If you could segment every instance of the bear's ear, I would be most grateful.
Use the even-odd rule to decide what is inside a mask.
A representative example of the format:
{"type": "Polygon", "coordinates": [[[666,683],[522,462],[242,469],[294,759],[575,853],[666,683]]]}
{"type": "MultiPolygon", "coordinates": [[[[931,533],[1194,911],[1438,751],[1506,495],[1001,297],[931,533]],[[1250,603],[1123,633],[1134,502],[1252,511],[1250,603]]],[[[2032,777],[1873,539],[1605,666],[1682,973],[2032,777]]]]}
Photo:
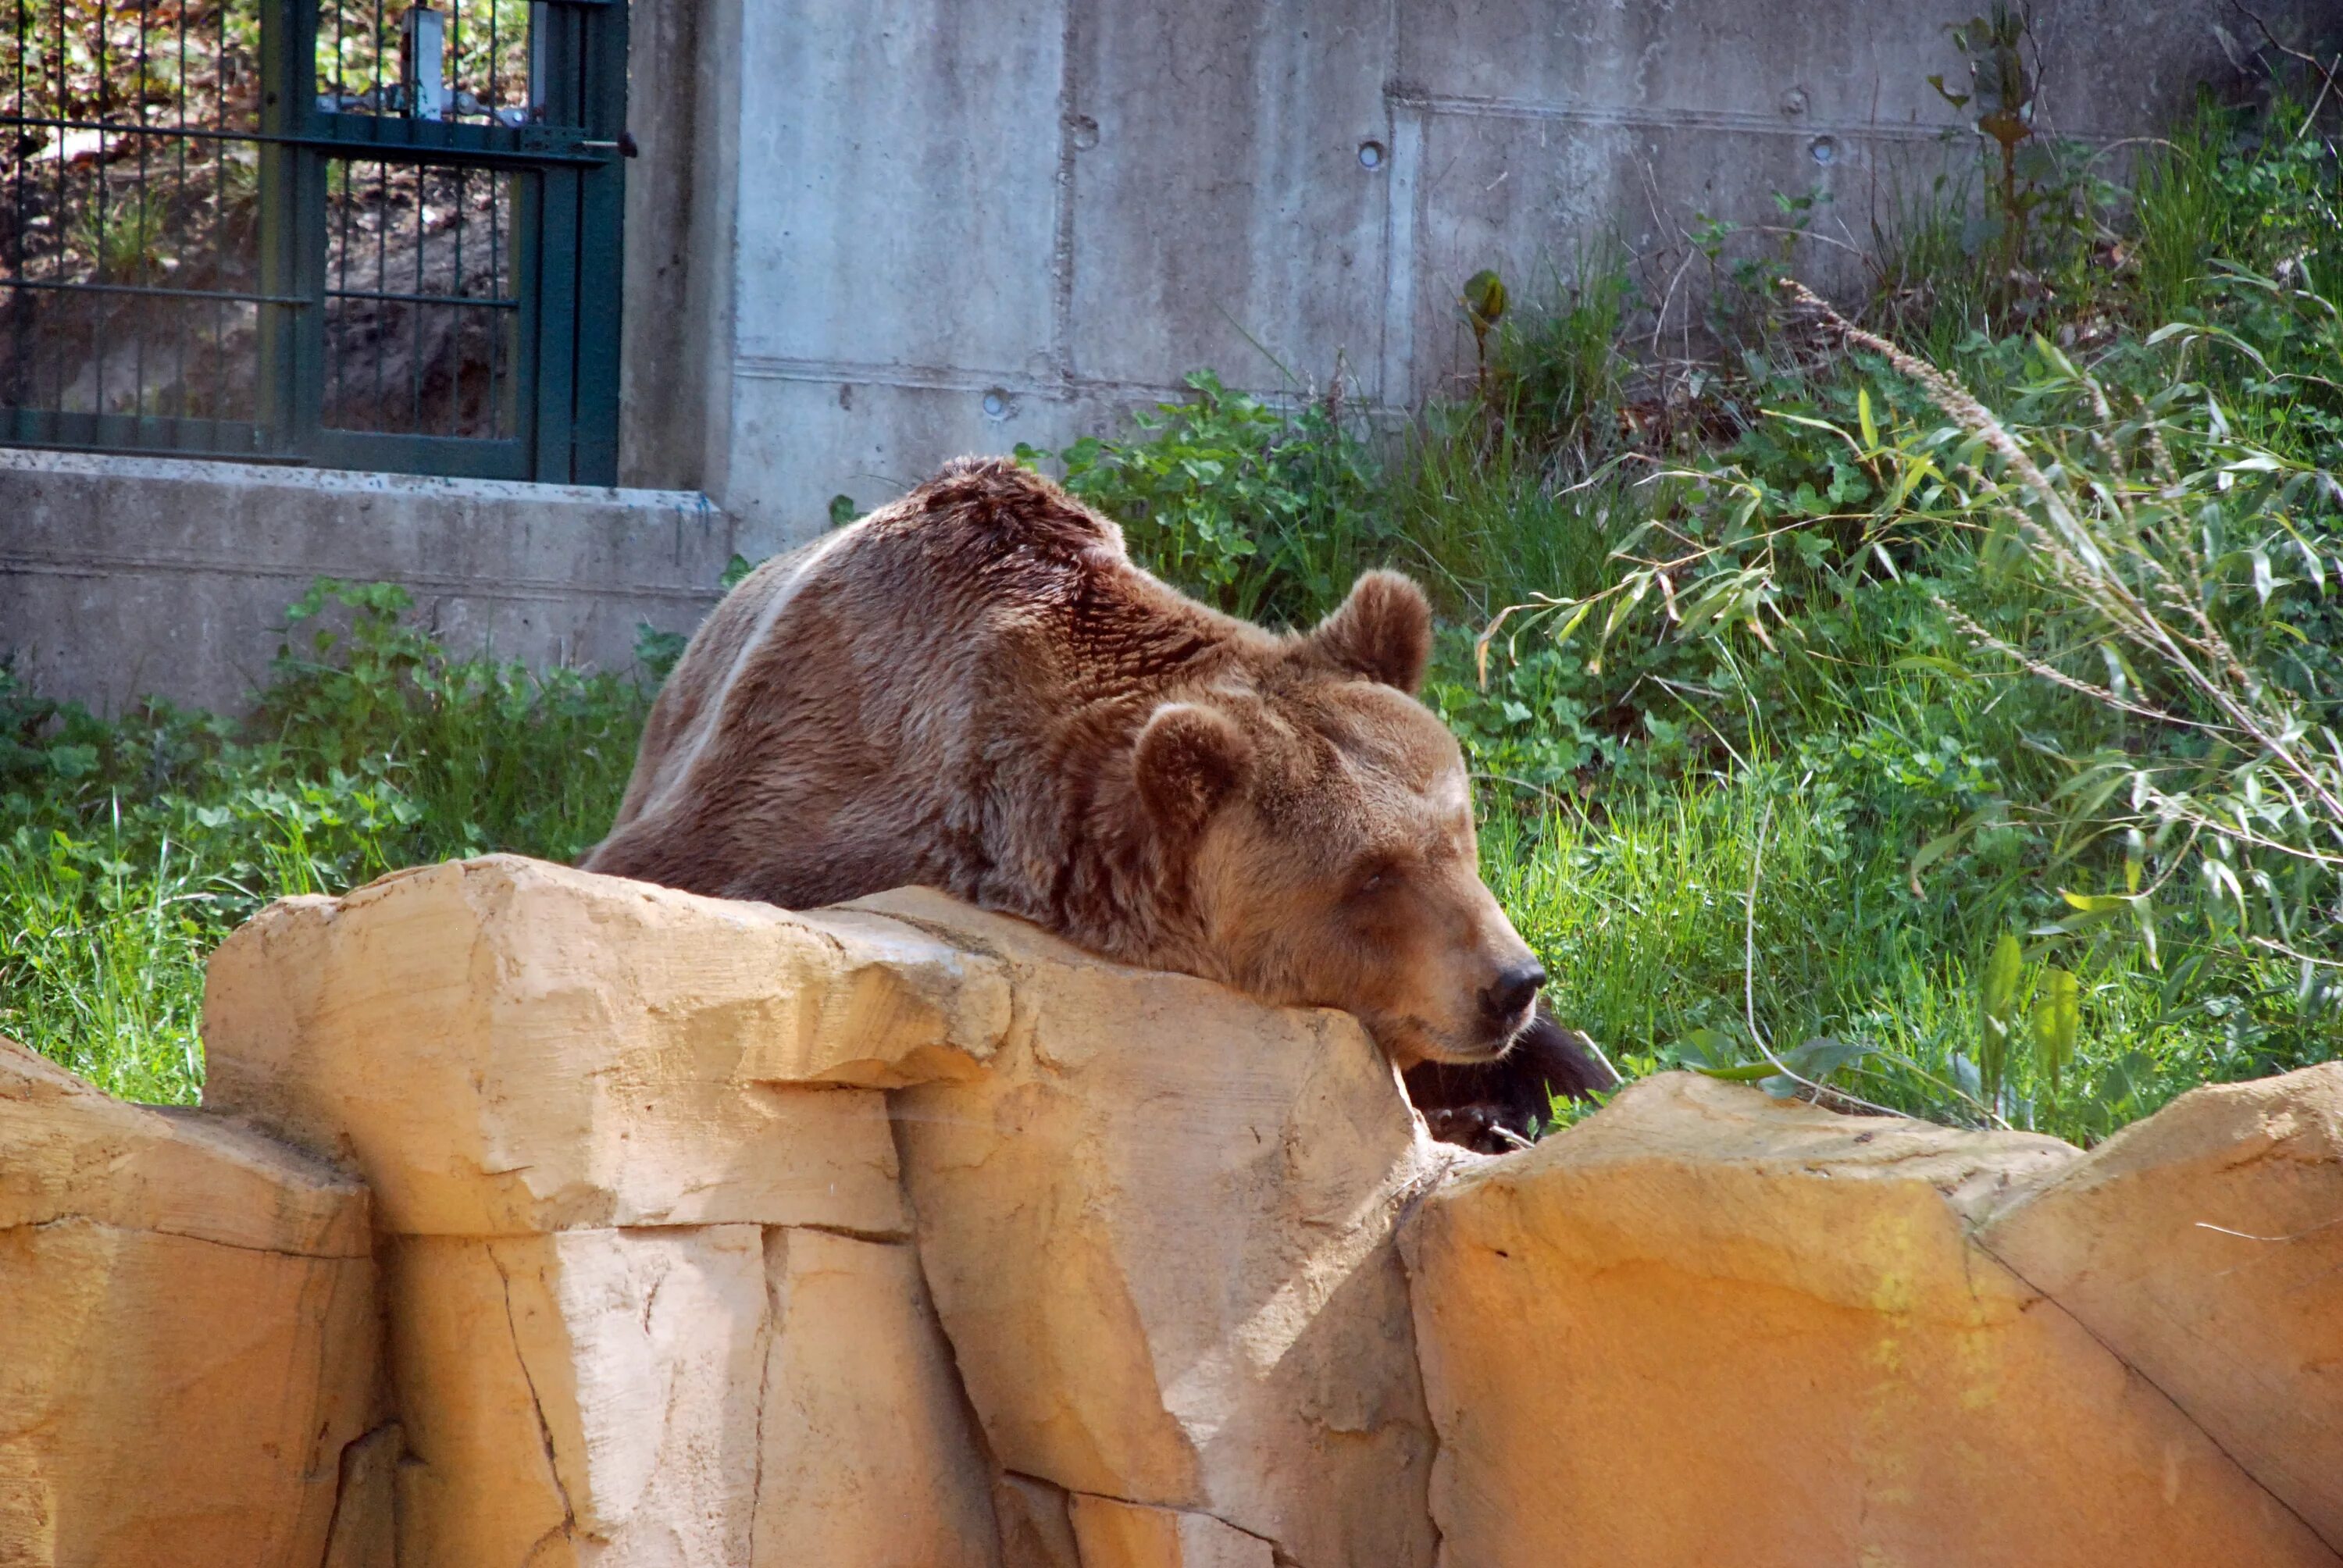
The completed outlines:
{"type": "Polygon", "coordinates": [[[1168,832],[1182,837],[1199,830],[1242,781],[1252,763],[1252,744],[1231,720],[1217,711],[1193,704],[1172,703],[1158,708],[1139,736],[1133,757],[1134,776],[1141,798],[1151,817],[1168,832]]]}
{"type": "Polygon", "coordinates": [[[1413,694],[1422,683],[1432,650],[1433,630],[1430,605],[1422,589],[1409,578],[1390,570],[1371,570],[1361,575],[1344,602],[1307,635],[1306,646],[1336,667],[1413,694]]]}

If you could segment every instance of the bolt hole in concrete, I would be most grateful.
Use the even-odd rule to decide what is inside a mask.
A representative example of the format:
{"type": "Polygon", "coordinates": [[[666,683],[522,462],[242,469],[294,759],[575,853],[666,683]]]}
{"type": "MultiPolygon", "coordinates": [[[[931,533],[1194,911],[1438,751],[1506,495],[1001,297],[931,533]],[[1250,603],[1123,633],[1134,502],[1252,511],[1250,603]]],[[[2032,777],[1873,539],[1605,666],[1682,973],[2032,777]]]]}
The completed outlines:
{"type": "Polygon", "coordinates": [[[1011,399],[1006,392],[998,388],[987,390],[982,396],[981,406],[985,416],[995,420],[1005,420],[1012,410],[1011,399]]]}
{"type": "Polygon", "coordinates": [[[1385,149],[1380,142],[1370,139],[1362,142],[1358,148],[1357,156],[1362,166],[1369,170],[1381,168],[1385,157],[1385,149]]]}
{"type": "Polygon", "coordinates": [[[1835,162],[1836,149],[1835,139],[1826,136],[1816,137],[1810,145],[1810,156],[1816,164],[1826,166],[1835,162]]]}
{"type": "Polygon", "coordinates": [[[1100,130],[1097,121],[1089,116],[1075,116],[1069,121],[1073,145],[1077,150],[1086,151],[1094,148],[1098,145],[1100,130]]]}

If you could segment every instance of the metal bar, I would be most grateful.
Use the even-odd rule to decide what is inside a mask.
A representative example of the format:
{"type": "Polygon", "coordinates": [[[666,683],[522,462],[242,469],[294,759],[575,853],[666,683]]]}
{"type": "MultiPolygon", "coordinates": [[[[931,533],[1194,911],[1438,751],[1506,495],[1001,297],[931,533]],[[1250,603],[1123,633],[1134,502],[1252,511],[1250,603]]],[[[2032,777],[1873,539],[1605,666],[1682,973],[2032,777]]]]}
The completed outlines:
{"type": "MultiPolygon", "coordinates": [[[[178,415],[188,415],[187,334],[188,312],[174,312],[174,381],[178,415]]],[[[176,79],[176,116],[179,128],[186,128],[187,98],[187,6],[183,3],[176,13],[177,55],[176,79]]],[[[185,221],[190,206],[187,199],[187,143],[183,136],[174,144],[176,200],[173,213],[181,221],[185,221]]]]}
{"type": "Polygon", "coordinates": [[[231,130],[193,126],[182,128],[176,126],[131,123],[57,116],[32,116],[18,114],[0,114],[0,125],[45,129],[97,131],[126,136],[143,135],[214,140],[246,140],[258,142],[279,140],[255,130],[231,130]]]}
{"type": "Polygon", "coordinates": [[[551,164],[594,167],[617,163],[616,142],[587,141],[577,126],[522,127],[490,126],[467,122],[411,122],[322,111],[312,116],[312,128],[297,133],[274,134],[258,130],[154,126],[0,113],[0,126],[92,131],[116,136],[156,136],[286,146],[405,162],[503,167],[536,167],[551,164]],[[512,146],[495,146],[490,137],[513,137],[512,146]]]}
{"type": "MultiPolygon", "coordinates": [[[[412,407],[410,417],[413,426],[419,430],[422,423],[422,393],[425,334],[424,327],[425,307],[417,303],[409,307],[413,327],[413,351],[410,363],[412,407]]],[[[425,222],[429,169],[417,169],[415,186],[415,294],[419,297],[424,289],[427,239],[425,222]]]]}
{"type": "MultiPolygon", "coordinates": [[[[501,329],[492,334],[490,352],[490,405],[492,427],[500,431],[518,431],[520,424],[512,377],[517,368],[520,333],[524,316],[516,316],[508,329],[501,329]]],[[[504,240],[503,219],[518,204],[519,188],[528,176],[517,174],[490,174],[490,275],[492,289],[511,286],[518,294],[518,279],[507,284],[510,257],[504,240]]]]}
{"type": "MultiPolygon", "coordinates": [[[[147,139],[138,139],[137,200],[135,215],[136,258],[140,277],[148,272],[153,214],[147,176],[147,139]]],[[[143,127],[146,119],[146,106],[148,11],[143,4],[137,8],[138,48],[136,87],[137,114],[143,127]]],[[[136,334],[133,411],[143,414],[146,411],[146,334],[142,330],[136,334]]]]}
{"type": "MultiPolygon", "coordinates": [[[[12,169],[14,218],[10,226],[10,246],[13,272],[21,275],[25,269],[25,158],[18,157],[12,169]]],[[[26,361],[30,349],[30,311],[16,307],[11,311],[13,343],[8,391],[13,393],[17,386],[29,386],[26,361]]],[[[16,65],[15,100],[19,116],[23,114],[28,73],[25,65],[26,20],[31,8],[29,0],[16,0],[16,65]]]]}
{"type": "MultiPolygon", "coordinates": [[[[577,294],[571,330],[576,345],[572,415],[573,442],[569,477],[574,483],[616,484],[618,466],[621,285],[623,266],[624,166],[614,164],[579,175],[580,207],[576,243],[577,294]]],[[[598,134],[625,142],[628,11],[615,6],[599,15],[579,15],[581,116],[598,134]]]]}
{"type": "MultiPolygon", "coordinates": [[[[215,184],[210,209],[211,246],[215,267],[225,271],[229,253],[226,235],[228,161],[225,146],[214,144],[211,148],[214,166],[215,184]]],[[[221,88],[214,93],[214,128],[224,133],[228,127],[227,95],[224,89],[227,50],[228,5],[223,2],[215,7],[214,69],[221,88]]],[[[216,303],[211,310],[212,348],[216,357],[224,357],[229,338],[226,303],[216,303]]],[[[246,412],[256,420],[263,407],[263,358],[256,352],[253,367],[255,383],[246,412]]],[[[265,314],[265,307],[256,307],[256,316],[265,314]]]]}
{"type": "Polygon", "coordinates": [[[173,418],[74,411],[20,409],[0,410],[0,443],[76,450],[110,451],[168,449],[231,457],[266,460],[263,430],[250,422],[190,417],[173,418]]]}
{"type": "MultiPolygon", "coordinates": [[[[151,297],[218,301],[270,306],[305,307],[312,303],[309,298],[228,290],[178,289],[161,286],[0,277],[0,288],[70,293],[85,293],[151,297]]],[[[486,305],[488,301],[466,301],[486,305]]]]}
{"type": "Polygon", "coordinates": [[[538,180],[541,206],[530,236],[539,313],[538,350],[535,367],[535,445],[539,475],[554,483],[571,482],[577,358],[578,259],[575,240],[579,222],[579,180],[572,172],[548,172],[538,180]]]}
{"type": "MultiPolygon", "coordinates": [[[[322,242],[311,246],[325,218],[324,160],[311,152],[276,140],[261,146],[261,291],[273,300],[259,307],[259,419],[274,449],[297,453],[316,427],[322,364],[322,242]]],[[[313,0],[265,0],[262,19],[262,132],[273,138],[284,136],[305,119],[315,95],[317,10],[313,0]]]]}
{"type": "MultiPolygon", "coordinates": [[[[96,232],[95,275],[102,279],[106,276],[107,260],[106,224],[108,190],[105,139],[101,132],[93,184],[96,232]]],[[[94,347],[91,360],[95,372],[94,406],[96,412],[106,413],[106,317],[100,314],[94,324],[94,347]]],[[[98,6],[92,23],[96,36],[96,61],[102,118],[111,78],[107,65],[106,8],[98,6]]],[[[63,148],[60,143],[59,158],[63,162],[63,148]]]]}
{"type": "MultiPolygon", "coordinates": [[[[450,286],[459,296],[466,286],[463,260],[464,225],[470,196],[470,171],[458,170],[449,173],[454,191],[454,212],[450,286]]],[[[459,433],[463,423],[461,401],[466,317],[457,316],[454,327],[455,362],[449,377],[447,421],[449,433],[459,433]]],[[[494,0],[488,0],[493,14],[494,0]]]]}
{"type": "Polygon", "coordinates": [[[306,457],[308,461],[333,467],[416,472],[454,477],[525,480],[542,478],[525,443],[516,439],[490,439],[391,432],[327,429],[318,432],[306,457]]]}
{"type": "MultiPolygon", "coordinates": [[[[389,198],[388,165],[377,165],[377,193],[376,235],[377,253],[376,280],[378,286],[387,286],[387,247],[389,222],[389,198]]],[[[383,397],[384,334],[377,333],[375,339],[373,407],[379,419],[383,397]]]]}
{"type": "MultiPolygon", "coordinates": [[[[351,240],[351,220],[357,203],[353,176],[354,166],[346,162],[333,165],[334,177],[339,177],[343,196],[340,210],[340,240],[334,247],[337,276],[347,289],[351,240]]],[[[337,352],[332,357],[334,370],[334,404],[338,408],[346,397],[347,354],[337,352]]],[[[345,15],[340,0],[337,0],[337,25],[345,15]]],[[[332,180],[329,176],[329,198],[332,180]]]]}

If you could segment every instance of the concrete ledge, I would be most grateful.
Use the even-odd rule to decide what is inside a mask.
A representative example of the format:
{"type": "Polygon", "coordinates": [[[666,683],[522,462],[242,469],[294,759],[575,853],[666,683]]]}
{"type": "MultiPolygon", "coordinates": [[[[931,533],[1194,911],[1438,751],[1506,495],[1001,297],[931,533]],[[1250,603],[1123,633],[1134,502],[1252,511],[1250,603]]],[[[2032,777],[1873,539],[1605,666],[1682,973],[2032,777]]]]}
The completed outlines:
{"type": "Polygon", "coordinates": [[[417,595],[417,618],[458,648],[526,660],[628,668],[639,622],[688,632],[719,595],[717,579],[734,548],[732,520],[698,492],[567,487],[0,448],[0,652],[38,692],[111,711],[146,695],[228,711],[245,707],[279,643],[284,608],[317,576],[401,582],[417,595]]]}

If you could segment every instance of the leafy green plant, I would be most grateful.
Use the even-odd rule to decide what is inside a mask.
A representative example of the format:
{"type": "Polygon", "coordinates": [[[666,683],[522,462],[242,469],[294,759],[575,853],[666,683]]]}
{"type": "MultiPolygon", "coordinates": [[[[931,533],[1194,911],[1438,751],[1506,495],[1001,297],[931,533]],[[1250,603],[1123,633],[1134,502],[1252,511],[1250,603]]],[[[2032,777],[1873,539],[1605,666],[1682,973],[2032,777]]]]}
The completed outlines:
{"type": "Polygon", "coordinates": [[[1332,398],[1288,411],[1225,387],[1211,372],[1191,376],[1192,399],[1134,417],[1138,436],[1126,441],[1085,437],[1054,455],[1021,443],[1016,456],[1029,465],[1054,459],[1067,488],[1121,521],[1132,553],[1161,575],[1232,615],[1294,623],[1313,618],[1340,601],[1358,567],[1374,558],[1381,522],[1371,506],[1376,484],[1373,457],[1362,439],[1345,428],[1339,402],[1332,398]]]}
{"type": "Polygon", "coordinates": [[[630,761],[649,692],[629,674],[545,670],[455,657],[407,618],[410,601],[397,588],[320,581],[288,612],[288,638],[255,719],[242,726],[162,707],[142,707],[110,721],[32,695],[0,670],[0,1032],[20,1039],[116,1093],[166,1101],[191,1100],[201,1087],[200,1018],[204,960],[226,932],[273,896],[338,891],[407,864],[498,849],[568,859],[607,827],[630,761]]]}
{"type": "Polygon", "coordinates": [[[2019,152],[2035,136],[2036,80],[2026,50],[2032,40],[2029,11],[2003,0],[1996,0],[1989,12],[1948,29],[1954,45],[1967,59],[1969,91],[1954,92],[1940,75],[1927,78],[1938,93],[1956,109],[1976,104],[1976,127],[1999,152],[1999,179],[1991,186],[1996,212],[2002,223],[2007,266],[2021,265],[2028,215],[2043,196],[2036,188],[2020,189],[2019,152]]]}

